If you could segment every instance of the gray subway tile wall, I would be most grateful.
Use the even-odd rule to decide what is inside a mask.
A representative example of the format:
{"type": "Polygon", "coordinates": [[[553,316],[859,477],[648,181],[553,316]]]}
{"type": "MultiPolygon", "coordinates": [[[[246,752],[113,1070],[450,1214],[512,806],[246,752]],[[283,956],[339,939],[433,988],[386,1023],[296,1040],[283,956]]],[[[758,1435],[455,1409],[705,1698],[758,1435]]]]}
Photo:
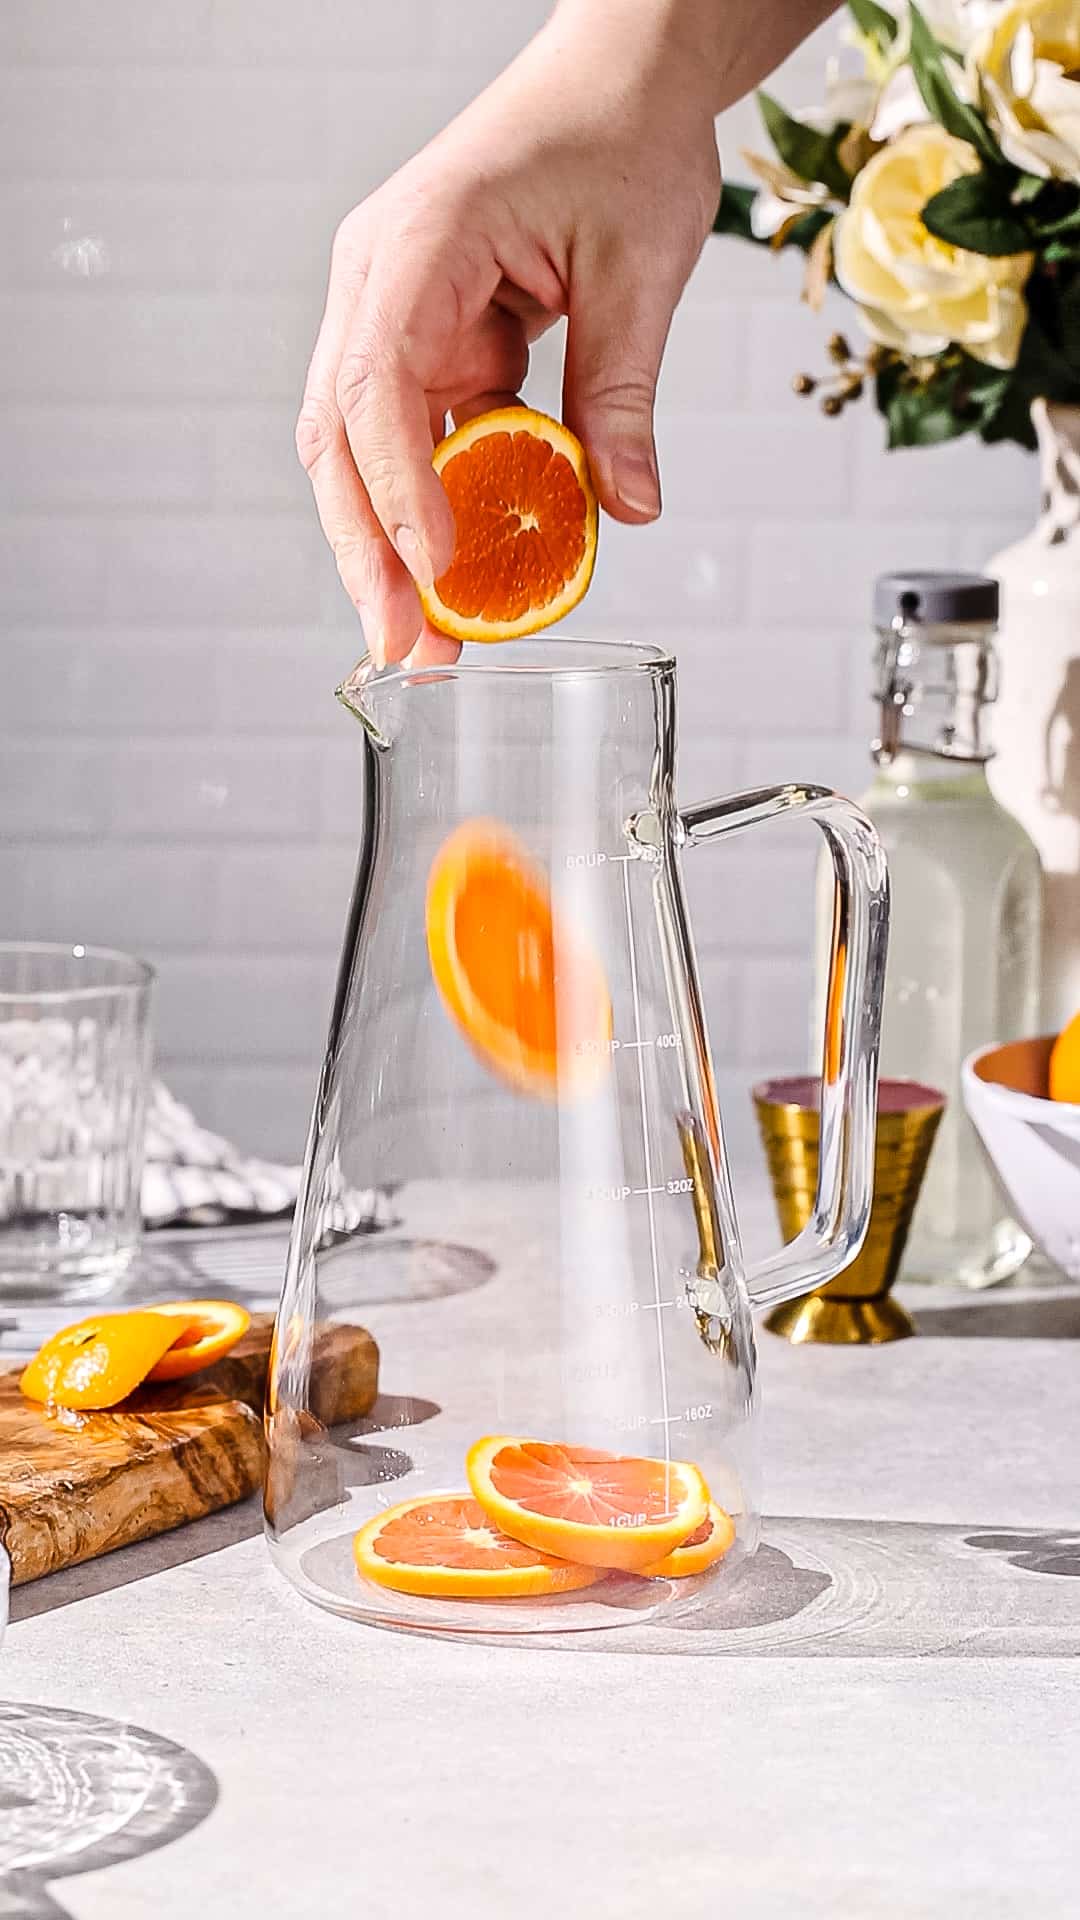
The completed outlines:
{"type": "MultiPolygon", "coordinates": [[[[543,0],[403,0],[377,10],[358,0],[193,0],[169,9],[136,0],[5,0],[0,9],[0,413],[0,610],[5,640],[0,722],[0,936],[112,941],[146,954],[160,969],[159,1061],[178,1094],[254,1151],[301,1153],[355,857],[360,799],[357,733],[331,693],[362,651],[362,635],[325,552],[292,447],[292,422],[322,302],[330,240],[339,218],[483,85],[545,15],[543,0]]],[[[1020,455],[965,446],[888,458],[871,409],[829,422],[789,391],[793,372],[822,365],[827,332],[854,319],[839,301],[816,318],[798,303],[799,262],[710,241],[673,328],[657,418],[667,509],[656,529],[604,528],[596,583],[574,629],[660,640],[678,652],[682,682],[680,785],[687,800],[762,781],[809,777],[856,791],[866,780],[869,582],[888,564],[977,564],[1032,517],[1037,477],[1020,455]]],[[[750,1080],[803,1062],[815,839],[768,830],[685,861],[727,1126],[738,1155],[751,1152],[750,1080]]],[[[788,64],[775,90],[795,108],[818,99],[831,26],[788,64]]],[[[753,104],[743,103],[720,123],[727,169],[740,177],[739,146],[762,144],[753,104]]],[[[541,345],[528,397],[557,409],[557,340],[541,345]]]]}

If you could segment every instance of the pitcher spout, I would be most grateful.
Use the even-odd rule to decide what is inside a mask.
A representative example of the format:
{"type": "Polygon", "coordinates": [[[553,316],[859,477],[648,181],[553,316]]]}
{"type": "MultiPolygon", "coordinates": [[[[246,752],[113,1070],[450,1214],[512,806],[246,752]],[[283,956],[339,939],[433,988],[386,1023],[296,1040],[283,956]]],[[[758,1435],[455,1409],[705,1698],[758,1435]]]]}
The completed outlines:
{"type": "Polygon", "coordinates": [[[388,748],[389,741],[375,720],[368,694],[368,690],[379,670],[372,656],[366,653],[352,671],[336,690],[335,697],[360,723],[374,745],[381,748],[388,748]]]}

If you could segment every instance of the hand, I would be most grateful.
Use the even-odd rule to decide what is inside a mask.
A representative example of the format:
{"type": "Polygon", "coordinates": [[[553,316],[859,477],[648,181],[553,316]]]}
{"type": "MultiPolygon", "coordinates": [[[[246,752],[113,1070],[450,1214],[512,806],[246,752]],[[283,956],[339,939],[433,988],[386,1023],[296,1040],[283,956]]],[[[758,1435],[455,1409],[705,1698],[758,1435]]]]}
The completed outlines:
{"type": "Polygon", "coordinates": [[[563,0],[547,27],[491,88],[421,153],[342,222],[333,246],[328,296],[297,429],[297,449],[313,484],[320,520],[377,661],[452,661],[460,648],[425,626],[415,584],[428,585],[450,564],[455,540],[451,509],[429,460],[449,413],[456,424],[515,398],[527,372],[530,341],[568,315],[563,412],[587,448],[600,502],[618,520],[643,524],[660,514],[660,494],[652,426],[656,382],[672,314],[713,220],[721,185],[714,129],[716,78],[700,47],[672,31],[671,0],[563,0]]]}

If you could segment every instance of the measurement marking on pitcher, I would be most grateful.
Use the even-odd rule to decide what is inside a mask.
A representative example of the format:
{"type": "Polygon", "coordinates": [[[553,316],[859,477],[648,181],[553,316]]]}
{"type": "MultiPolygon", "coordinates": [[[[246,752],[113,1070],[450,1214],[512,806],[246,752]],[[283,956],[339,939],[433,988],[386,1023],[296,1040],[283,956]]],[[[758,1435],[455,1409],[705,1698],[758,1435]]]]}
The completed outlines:
{"type": "Polygon", "coordinates": [[[659,1194],[673,1196],[693,1192],[693,1181],[687,1177],[679,1176],[650,1185],[634,1188],[627,1184],[600,1185],[590,1186],[586,1189],[586,1196],[591,1202],[612,1201],[622,1202],[637,1197],[646,1197],[659,1194]]]}
{"type": "MultiPolygon", "coordinates": [[[[639,1048],[637,1060],[646,1197],[653,1282],[657,1350],[660,1376],[661,1403],[664,1420],[665,1462],[670,1463],[669,1412],[664,1327],[661,1306],[662,1301],[655,1213],[655,1190],[647,1113],[644,1053],[639,1048]]],[[[623,894],[628,943],[635,1038],[640,1041],[642,1037],[640,1001],[636,949],[630,894],[628,865],[623,864],[623,894]]]]}
{"type": "Polygon", "coordinates": [[[642,1051],[650,1049],[679,1051],[682,1043],[676,1032],[665,1032],[655,1037],[629,1040],[614,1036],[601,1040],[580,1041],[576,1043],[576,1052],[583,1056],[602,1054],[613,1055],[622,1051],[642,1051]]]}
{"type": "Polygon", "coordinates": [[[660,859],[659,849],[642,845],[635,853],[611,853],[598,849],[568,853],[564,857],[564,865],[567,870],[599,867],[605,865],[627,865],[631,863],[658,864],[660,859]]]}

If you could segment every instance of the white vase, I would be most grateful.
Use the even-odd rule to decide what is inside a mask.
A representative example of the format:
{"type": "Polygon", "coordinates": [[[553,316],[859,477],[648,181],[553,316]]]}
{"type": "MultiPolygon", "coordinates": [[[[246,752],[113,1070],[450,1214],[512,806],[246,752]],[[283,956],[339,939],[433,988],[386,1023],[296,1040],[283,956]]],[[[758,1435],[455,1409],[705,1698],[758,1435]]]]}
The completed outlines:
{"type": "Polygon", "coordinates": [[[988,770],[994,795],[1025,827],[1039,849],[1045,871],[1042,1000],[1042,1029],[1057,1031],[1080,1009],[1080,406],[1049,405],[1039,400],[1033,407],[1042,475],[1042,510],[1035,530],[988,562],[988,571],[1000,580],[1003,594],[1002,629],[998,642],[1002,687],[993,720],[994,758],[988,770]]]}

